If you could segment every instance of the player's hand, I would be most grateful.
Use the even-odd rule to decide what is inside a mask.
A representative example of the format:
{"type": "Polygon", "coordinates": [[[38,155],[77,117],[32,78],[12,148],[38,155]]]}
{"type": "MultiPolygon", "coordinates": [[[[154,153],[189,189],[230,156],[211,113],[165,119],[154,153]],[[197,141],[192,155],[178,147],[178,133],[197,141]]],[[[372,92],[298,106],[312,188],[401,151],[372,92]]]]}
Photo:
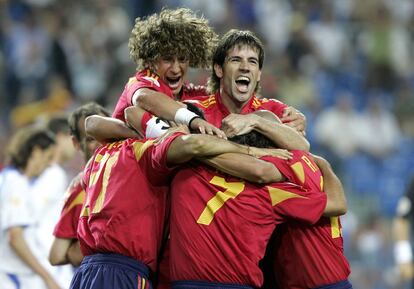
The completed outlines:
{"type": "Polygon", "coordinates": [[[200,118],[195,118],[191,123],[191,129],[192,129],[201,133],[202,134],[216,135],[220,138],[227,139],[227,138],[224,132],[218,128],[204,120],[200,118]]]}
{"type": "Polygon", "coordinates": [[[164,141],[164,139],[165,139],[176,133],[180,133],[189,134],[190,132],[187,126],[185,125],[177,125],[179,126],[171,127],[162,135],[155,140],[155,144],[158,144],[164,141]]]}
{"type": "Polygon", "coordinates": [[[208,95],[207,90],[206,92],[206,87],[202,85],[195,85],[192,83],[188,83],[183,86],[184,92],[192,97],[199,96],[204,96],[208,95]]]}
{"type": "Polygon", "coordinates": [[[293,128],[303,135],[304,136],[306,136],[306,126],[307,124],[305,115],[298,110],[293,107],[287,107],[284,111],[281,120],[283,123],[293,128]]]}
{"type": "Polygon", "coordinates": [[[259,120],[259,116],[252,114],[248,114],[244,115],[232,113],[226,117],[222,121],[222,128],[227,137],[231,138],[237,135],[245,134],[250,132],[254,129],[257,124],[259,120]]]}
{"type": "Polygon", "coordinates": [[[272,149],[260,148],[250,147],[250,154],[258,158],[265,156],[268,156],[277,157],[284,160],[288,160],[292,159],[293,155],[290,151],[283,149],[272,149]]]}

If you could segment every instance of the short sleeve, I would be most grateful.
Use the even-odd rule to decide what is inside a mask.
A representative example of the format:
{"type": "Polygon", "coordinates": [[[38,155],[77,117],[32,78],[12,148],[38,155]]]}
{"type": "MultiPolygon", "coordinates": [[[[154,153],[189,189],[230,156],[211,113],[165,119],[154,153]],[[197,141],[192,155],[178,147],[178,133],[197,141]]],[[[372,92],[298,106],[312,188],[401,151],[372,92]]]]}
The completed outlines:
{"type": "Polygon", "coordinates": [[[277,219],[281,221],[285,221],[288,219],[294,219],[311,224],[316,223],[321,217],[326,206],[327,198],[323,192],[314,190],[305,191],[302,187],[289,183],[281,183],[266,187],[269,191],[274,213],[277,219]]]}

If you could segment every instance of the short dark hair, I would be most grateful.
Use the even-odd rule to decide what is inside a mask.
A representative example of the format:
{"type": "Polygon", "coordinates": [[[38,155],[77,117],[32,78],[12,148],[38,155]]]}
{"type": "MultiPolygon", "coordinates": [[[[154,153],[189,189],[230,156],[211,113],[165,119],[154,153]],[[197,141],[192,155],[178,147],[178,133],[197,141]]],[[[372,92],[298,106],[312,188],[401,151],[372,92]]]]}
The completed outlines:
{"type": "Polygon", "coordinates": [[[238,135],[228,139],[229,140],[239,144],[255,147],[262,148],[270,148],[275,147],[274,143],[267,137],[264,135],[254,130],[246,134],[240,135],[238,135]]]}
{"type": "Polygon", "coordinates": [[[99,115],[109,117],[110,113],[103,107],[96,103],[92,102],[83,105],[79,107],[69,115],[68,122],[71,135],[75,137],[77,141],[81,142],[81,138],[80,133],[78,126],[78,123],[80,119],[85,118],[92,115],[99,115]]]}
{"type": "Polygon", "coordinates": [[[264,48],[263,44],[259,38],[252,32],[247,30],[243,30],[231,29],[221,38],[215,50],[213,55],[212,66],[212,72],[209,78],[208,83],[208,89],[210,93],[214,93],[219,90],[220,86],[220,80],[215,73],[214,69],[214,65],[216,64],[223,67],[225,61],[227,56],[228,52],[235,47],[247,46],[256,49],[258,53],[259,59],[259,69],[262,69],[264,60],[264,48]]]}
{"type": "Polygon", "coordinates": [[[69,134],[70,132],[68,120],[67,116],[61,115],[57,115],[49,118],[46,123],[46,128],[50,131],[54,133],[56,135],[61,133],[65,134],[69,134]]]}
{"type": "Polygon", "coordinates": [[[28,161],[31,155],[34,148],[37,147],[43,150],[47,149],[51,145],[55,144],[55,139],[53,133],[45,129],[31,126],[19,129],[13,136],[10,142],[6,151],[10,164],[15,167],[19,169],[25,169],[28,161]]]}

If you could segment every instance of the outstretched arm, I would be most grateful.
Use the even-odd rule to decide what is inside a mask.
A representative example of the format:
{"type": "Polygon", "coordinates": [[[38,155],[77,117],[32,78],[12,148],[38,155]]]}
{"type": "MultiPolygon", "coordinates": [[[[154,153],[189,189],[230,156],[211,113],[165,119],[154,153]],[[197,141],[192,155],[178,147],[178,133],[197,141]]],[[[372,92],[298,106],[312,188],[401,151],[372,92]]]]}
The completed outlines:
{"type": "Polygon", "coordinates": [[[189,126],[191,121],[191,129],[198,131],[201,133],[216,135],[221,138],[226,138],[225,134],[219,129],[213,125],[202,119],[197,117],[197,115],[187,109],[184,104],[176,102],[166,95],[162,93],[146,88],[141,88],[134,93],[133,100],[133,104],[161,118],[169,121],[173,121],[179,124],[183,124],[189,126]],[[193,118],[197,119],[192,120],[193,118]]]}
{"type": "Polygon", "coordinates": [[[324,212],[324,216],[339,216],[345,214],[347,210],[347,203],[344,190],[341,182],[332,169],[329,163],[324,159],[318,156],[313,155],[315,161],[318,166],[322,172],[324,180],[324,191],[327,195],[327,204],[324,212]]]}
{"type": "Polygon", "coordinates": [[[127,138],[141,138],[141,135],[127,126],[125,123],[120,120],[113,118],[96,115],[91,115],[93,116],[88,116],[85,120],[85,127],[86,133],[94,138],[101,143],[112,142],[112,141],[127,138]]]}
{"type": "Polygon", "coordinates": [[[278,147],[291,150],[300,150],[309,151],[309,142],[297,131],[291,127],[276,121],[267,119],[255,113],[254,113],[244,115],[238,114],[231,114],[222,120],[222,127],[227,136],[230,137],[247,133],[253,130],[256,130],[267,137],[278,147]]]}
{"type": "MultiPolygon", "coordinates": [[[[281,182],[285,180],[285,178],[277,168],[273,164],[248,155],[235,153],[227,153],[212,157],[199,159],[200,161],[221,171],[228,174],[254,183],[263,184],[277,182],[281,182]]],[[[280,156],[285,159],[289,156],[280,156]]]]}

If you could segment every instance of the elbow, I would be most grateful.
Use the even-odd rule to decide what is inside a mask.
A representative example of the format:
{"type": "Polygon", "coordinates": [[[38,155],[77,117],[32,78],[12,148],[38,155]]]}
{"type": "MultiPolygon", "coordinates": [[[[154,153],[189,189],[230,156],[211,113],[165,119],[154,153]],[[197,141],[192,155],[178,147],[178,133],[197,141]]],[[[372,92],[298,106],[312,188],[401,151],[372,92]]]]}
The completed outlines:
{"type": "Polygon", "coordinates": [[[276,172],[275,171],[273,164],[269,163],[264,163],[263,165],[259,166],[254,166],[251,173],[253,177],[253,181],[259,184],[266,184],[281,181],[280,176],[281,178],[281,174],[276,172]]]}
{"type": "Polygon", "coordinates": [[[62,257],[56,256],[58,255],[52,252],[50,252],[49,257],[48,259],[50,264],[53,266],[61,265],[66,263],[64,259],[62,257]]]}
{"type": "Polygon", "coordinates": [[[98,131],[99,123],[99,116],[93,115],[92,115],[85,118],[85,131],[87,135],[95,136],[97,129],[98,131]]]}
{"type": "Polygon", "coordinates": [[[347,210],[347,206],[346,202],[339,202],[341,203],[333,204],[332,203],[330,204],[328,203],[326,207],[324,212],[324,216],[328,217],[341,216],[346,214],[347,210]]]}

